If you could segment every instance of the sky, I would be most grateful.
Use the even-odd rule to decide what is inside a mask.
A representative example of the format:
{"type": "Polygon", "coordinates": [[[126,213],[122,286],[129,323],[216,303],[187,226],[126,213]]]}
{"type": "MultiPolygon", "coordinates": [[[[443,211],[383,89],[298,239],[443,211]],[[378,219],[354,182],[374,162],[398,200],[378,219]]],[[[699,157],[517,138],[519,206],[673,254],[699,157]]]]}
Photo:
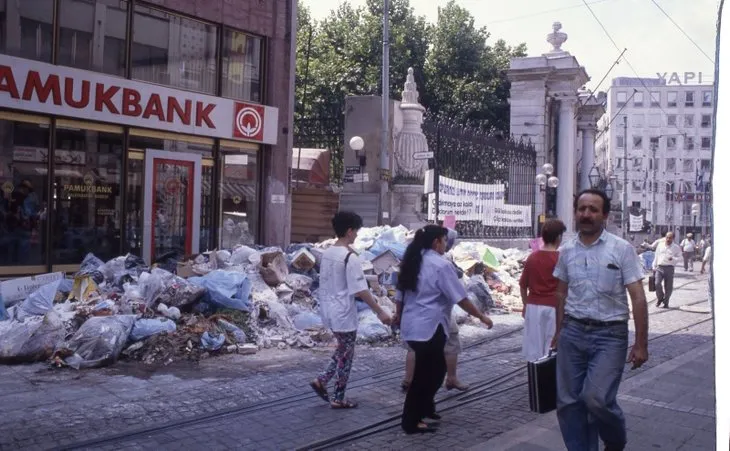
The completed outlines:
{"type": "MultiPolygon", "coordinates": [[[[703,81],[711,82],[714,68],[717,10],[718,0],[655,0],[664,10],[702,50],[698,49],[661,11],[652,0],[585,0],[616,43],[614,45],[582,0],[456,0],[458,4],[471,12],[478,26],[486,26],[491,35],[490,42],[501,38],[511,45],[526,42],[529,56],[538,56],[552,49],[546,41],[547,34],[552,33],[552,22],[559,21],[568,38],[561,48],[571,53],[586,70],[591,79],[587,85],[591,90],[606,91],[612,78],[623,76],[656,78],[658,73],[679,73],[682,79],[684,72],[703,72],[703,81]],[[625,47],[627,63],[623,61],[611,70],[611,66],[625,47]],[[610,68],[608,78],[598,86],[610,68]]],[[[436,23],[439,8],[446,5],[449,0],[410,0],[416,14],[425,16],[429,22],[436,23]]],[[[299,0],[309,7],[314,18],[323,19],[344,0],[299,0]]],[[[355,6],[365,5],[365,0],[348,0],[355,6]]]]}

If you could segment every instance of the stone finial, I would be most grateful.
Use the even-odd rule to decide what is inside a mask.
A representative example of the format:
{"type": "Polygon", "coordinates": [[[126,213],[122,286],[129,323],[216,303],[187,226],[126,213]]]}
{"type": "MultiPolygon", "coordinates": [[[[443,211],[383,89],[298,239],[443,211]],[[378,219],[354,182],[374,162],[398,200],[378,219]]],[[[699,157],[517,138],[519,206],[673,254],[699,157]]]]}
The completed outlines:
{"type": "Polygon", "coordinates": [[[417,85],[414,78],[414,72],[413,68],[409,68],[407,77],[402,94],[402,103],[407,104],[418,104],[419,97],[419,93],[417,89],[417,85]]]}
{"type": "Polygon", "coordinates": [[[561,48],[562,44],[567,40],[568,36],[566,33],[560,31],[562,28],[562,24],[559,22],[554,22],[552,26],[554,32],[547,35],[547,42],[553,46],[552,52],[555,53],[564,51],[561,48]]]}

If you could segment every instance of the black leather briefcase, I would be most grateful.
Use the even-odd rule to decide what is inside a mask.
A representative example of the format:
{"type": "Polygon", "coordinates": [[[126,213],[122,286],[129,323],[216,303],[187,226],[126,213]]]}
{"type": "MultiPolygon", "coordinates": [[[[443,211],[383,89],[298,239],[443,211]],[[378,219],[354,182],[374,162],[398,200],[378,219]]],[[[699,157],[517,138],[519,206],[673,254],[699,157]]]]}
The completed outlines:
{"type": "Polygon", "coordinates": [[[528,362],[527,366],[528,372],[529,402],[531,411],[539,413],[546,413],[556,409],[557,388],[556,381],[556,352],[551,350],[548,356],[534,362],[528,362]]]}

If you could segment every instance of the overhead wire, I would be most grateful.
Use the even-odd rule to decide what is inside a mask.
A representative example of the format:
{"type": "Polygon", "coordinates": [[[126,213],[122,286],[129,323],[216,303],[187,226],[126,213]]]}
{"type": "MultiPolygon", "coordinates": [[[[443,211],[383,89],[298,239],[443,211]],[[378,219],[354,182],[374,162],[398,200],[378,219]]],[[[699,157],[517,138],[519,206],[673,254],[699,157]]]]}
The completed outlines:
{"type": "Polygon", "coordinates": [[[699,45],[696,41],[694,41],[676,21],[674,21],[672,17],[654,0],[650,0],[677,28],[714,66],[715,62],[714,59],[709,56],[699,45]]]}
{"type": "MultiPolygon", "coordinates": [[[[499,23],[510,22],[524,19],[538,16],[550,13],[568,10],[583,7],[583,4],[575,4],[573,5],[541,11],[520,16],[504,19],[486,22],[486,25],[490,25],[499,23]]],[[[596,0],[589,3],[594,4],[602,3],[613,0],[596,0]]]]}
{"type": "MultiPolygon", "coordinates": [[[[670,114],[662,107],[660,98],[656,103],[651,90],[642,77],[638,73],[625,55],[624,54],[623,59],[636,77],[648,94],[651,103],[656,104],[666,117],[670,114]]],[[[590,6],[586,0],[582,0],[584,5],[586,6],[591,14],[609,39],[618,51],[621,51],[621,49],[590,6]]],[[[675,123],[672,127],[676,129],[678,132],[682,133],[675,123]]]]}

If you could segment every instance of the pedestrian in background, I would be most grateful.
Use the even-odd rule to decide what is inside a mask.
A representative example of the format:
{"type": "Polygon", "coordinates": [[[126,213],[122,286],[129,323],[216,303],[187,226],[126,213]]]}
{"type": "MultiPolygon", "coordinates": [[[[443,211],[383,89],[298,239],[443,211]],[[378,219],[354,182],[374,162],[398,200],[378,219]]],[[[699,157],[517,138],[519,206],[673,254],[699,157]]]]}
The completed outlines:
{"type": "Polygon", "coordinates": [[[616,397],[626,361],[633,362],[633,368],[639,368],[648,358],[648,319],[647,306],[642,282],[643,274],[633,246],[628,242],[606,231],[604,225],[610,211],[610,200],[603,191],[589,189],[581,192],[574,200],[575,219],[579,232],[578,236],[568,241],[561,249],[554,276],[559,279],[557,294],[558,299],[557,320],[559,330],[557,346],[557,416],[564,442],[568,451],[598,450],[599,436],[605,444],[605,451],[623,451],[627,441],[625,419],[616,397]],[[631,298],[636,333],[634,343],[627,360],[629,307],[626,293],[627,289],[631,298]]]}
{"type": "Polygon", "coordinates": [[[675,270],[675,266],[683,257],[682,249],[674,242],[674,232],[668,232],[664,239],[658,241],[656,246],[655,257],[652,266],[654,272],[657,297],[657,307],[662,305],[667,309],[673,290],[675,270]]]}
{"type": "Polygon", "coordinates": [[[523,308],[524,325],[523,330],[523,345],[522,349],[523,357],[528,361],[535,361],[547,355],[556,335],[556,316],[557,300],[555,296],[558,281],[553,274],[559,255],[558,249],[562,241],[563,234],[566,230],[564,223],[558,219],[547,219],[542,228],[541,235],[544,245],[542,249],[530,254],[527,259],[519,282],[523,308]]]}
{"type": "Polygon", "coordinates": [[[358,318],[355,297],[362,299],[376,314],[379,320],[388,326],[392,319],[378,304],[369,290],[360,259],[350,248],[357,238],[357,233],[364,223],[359,215],[349,212],[338,212],[331,221],[338,240],[322,254],[320,269],[319,305],[323,324],[332,331],[337,341],[337,347],[328,366],[310,385],[318,395],[336,409],[358,407],[356,402],[345,399],[345,392],[354,356],[358,318]],[[336,375],[335,392],[331,399],[327,391],[327,384],[336,375]]]}
{"type": "Polygon", "coordinates": [[[452,308],[456,304],[491,328],[493,322],[478,310],[467,298],[466,290],[459,280],[452,264],[443,257],[447,247],[447,229],[436,225],[427,225],[417,231],[413,240],[408,246],[401,264],[396,289],[396,302],[397,310],[394,323],[400,325],[402,337],[415,352],[415,371],[404,402],[401,426],[407,434],[432,432],[436,430],[425,423],[424,419],[441,419],[435,410],[434,397],[444,380],[446,372],[446,363],[444,351],[452,308]]]}
{"type": "Polygon", "coordinates": [[[686,271],[693,272],[694,262],[696,249],[696,245],[692,233],[687,233],[686,237],[680,244],[683,253],[684,265],[684,270],[686,271]]]}

